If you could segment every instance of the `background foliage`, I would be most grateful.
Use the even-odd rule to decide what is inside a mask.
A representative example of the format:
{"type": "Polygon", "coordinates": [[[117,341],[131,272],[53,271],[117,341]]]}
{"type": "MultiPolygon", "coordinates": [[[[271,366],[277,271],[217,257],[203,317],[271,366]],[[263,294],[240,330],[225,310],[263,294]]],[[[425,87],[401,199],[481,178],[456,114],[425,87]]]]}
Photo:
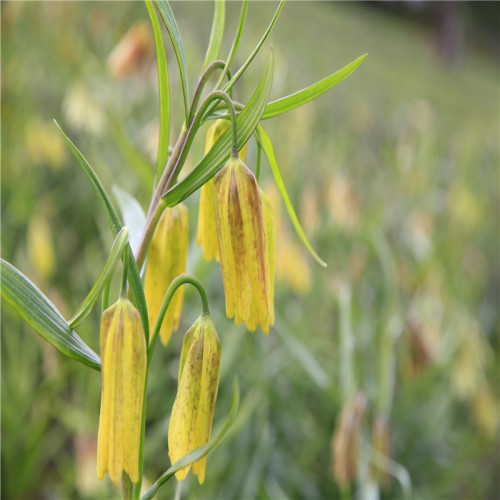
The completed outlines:
{"type": "MultiPolygon", "coordinates": [[[[467,43],[452,68],[438,57],[433,29],[362,4],[289,2],[271,36],[277,61],[271,98],[282,96],[318,80],[367,51],[371,55],[348,81],[313,103],[267,123],[286,183],[307,232],[330,267],[323,271],[302,250],[282,208],[282,239],[297,247],[282,254],[276,301],[277,326],[269,336],[247,333],[224,318],[221,276],[217,265],[203,263],[200,250],[193,242],[187,266],[208,285],[209,300],[222,341],[222,373],[215,423],[228,411],[233,375],[239,375],[243,400],[234,430],[208,460],[207,481],[202,489],[190,479],[183,492],[194,498],[335,498],[340,495],[331,475],[330,440],[340,408],[340,290],[351,291],[350,330],[355,340],[355,384],[369,396],[371,422],[383,387],[379,384],[380,347],[386,331],[395,331],[396,380],[391,425],[392,457],[410,472],[415,498],[494,498],[498,471],[498,296],[499,290],[498,245],[498,66],[490,55],[467,43]]],[[[112,242],[94,196],[51,121],[58,118],[92,164],[107,187],[117,184],[146,204],[151,188],[158,114],[153,42],[146,44],[137,69],[127,78],[114,78],[105,62],[115,45],[133,23],[149,20],[143,3],[2,3],[2,254],[35,281],[68,318],[93,285],[112,242]]],[[[2,307],[2,495],[6,498],[96,498],[114,494],[109,483],[95,480],[95,453],[100,387],[99,376],[62,357],[32,333],[9,306],[2,307]]],[[[181,338],[178,334],[170,346],[155,356],[149,396],[145,479],[152,481],[169,466],[166,445],[168,417],[173,403],[181,338]]],[[[200,70],[210,29],[211,3],[173,3],[185,46],[191,79],[200,70]]],[[[238,62],[248,54],[273,13],[274,3],[251,4],[238,62]]],[[[249,70],[251,77],[235,89],[237,99],[248,100],[267,60],[261,54],[249,70]]],[[[95,311],[78,330],[91,348],[98,348],[98,315],[95,311]]],[[[191,324],[198,310],[197,296],[187,290],[181,331],[191,324]]],[[[234,32],[239,4],[228,3],[226,34],[234,32]]],[[[181,127],[182,97],[173,101],[173,132],[181,127]]],[[[195,233],[198,195],[190,197],[191,233],[195,233]]],[[[171,81],[179,84],[171,47],[167,45],[171,81]]],[[[401,488],[394,480],[383,498],[401,498],[401,488]]],[[[194,165],[203,152],[201,135],[188,162],[194,165]]],[[[255,143],[250,142],[249,165],[255,164],[255,143]]],[[[173,482],[160,494],[173,495],[173,482]]],[[[264,162],[262,175],[272,180],[264,162]]]]}

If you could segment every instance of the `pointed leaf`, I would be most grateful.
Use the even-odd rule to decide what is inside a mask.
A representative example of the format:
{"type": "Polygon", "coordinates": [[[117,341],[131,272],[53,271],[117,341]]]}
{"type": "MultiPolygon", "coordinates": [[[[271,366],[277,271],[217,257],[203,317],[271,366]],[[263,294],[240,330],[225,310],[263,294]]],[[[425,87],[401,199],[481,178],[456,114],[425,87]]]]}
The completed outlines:
{"type": "Polygon", "coordinates": [[[189,113],[189,92],[187,68],[182,40],[180,34],[176,21],[169,3],[165,0],[156,0],[155,2],[159,12],[168,31],[178,63],[180,73],[185,109],[185,116],[187,120],[189,113]]]}
{"type": "Polygon", "coordinates": [[[16,268],[1,258],[0,279],[2,296],[14,307],[25,321],[42,337],[66,356],[76,360],[96,370],[100,371],[100,360],[98,355],[92,351],[82,339],[73,331],[54,305],[31,281],[16,268]]]}
{"type": "MultiPolygon", "coordinates": [[[[231,144],[232,130],[229,128],[217,141],[207,154],[188,176],[182,181],[169,190],[164,197],[168,206],[173,206],[182,201],[198,189],[206,182],[215,175],[228,159],[231,149],[231,144]]],[[[269,63],[261,82],[248,103],[237,117],[237,122],[238,144],[240,148],[246,143],[258,124],[265,107],[270,92],[272,81],[273,59],[271,54],[269,63]]]]}
{"type": "Polygon", "coordinates": [[[268,159],[272,173],[283,200],[291,221],[298,235],[307,249],[313,257],[321,266],[326,267],[327,265],[319,256],[313,248],[301,226],[289,197],[278,166],[271,140],[261,125],[257,126],[257,137],[268,159]]]}
{"type": "Polygon", "coordinates": [[[93,307],[107,283],[110,279],[115,268],[122,255],[123,251],[127,247],[129,230],[125,225],[120,231],[115,239],[109,256],[104,267],[99,276],[96,282],[89,293],[68,323],[69,323],[70,328],[75,328],[82,323],[91,311],[93,307]]]}
{"type": "Polygon", "coordinates": [[[180,459],[169,468],[146,492],[141,498],[141,500],[149,500],[153,498],[161,486],[166,482],[178,471],[193,463],[206,455],[218,446],[232,425],[236,417],[238,410],[240,398],[238,381],[236,379],[233,384],[233,393],[229,411],[225,421],[220,431],[215,438],[208,443],[197,448],[180,459]]]}
{"type": "Polygon", "coordinates": [[[215,6],[214,15],[210,39],[203,66],[203,70],[212,62],[217,59],[224,32],[225,14],[225,0],[215,0],[215,6]]]}
{"type": "Polygon", "coordinates": [[[364,54],[336,72],[331,75],[308,87],[288,96],[273,101],[267,105],[262,119],[270,118],[294,109],[315,99],[341,82],[345,79],[361,64],[368,54],[364,54]]]}
{"type": "Polygon", "coordinates": [[[160,178],[167,161],[170,129],[170,94],[168,68],[164,44],[160,26],[156,12],[152,4],[151,0],[146,0],[146,4],[153,29],[156,47],[160,109],[160,120],[159,141],[157,157],[157,178],[160,178]]]}
{"type": "MultiPolygon", "coordinates": [[[[123,225],[113,205],[100,180],[88,162],[76,146],[60,127],[56,120],[54,121],[65,141],[94,189],[105,212],[114,237],[116,237],[123,225]]],[[[140,313],[143,324],[146,340],[147,342],[149,338],[149,323],[146,303],[142,284],[139,272],[132,251],[126,253],[128,275],[128,279],[134,303],[140,313]]]]}

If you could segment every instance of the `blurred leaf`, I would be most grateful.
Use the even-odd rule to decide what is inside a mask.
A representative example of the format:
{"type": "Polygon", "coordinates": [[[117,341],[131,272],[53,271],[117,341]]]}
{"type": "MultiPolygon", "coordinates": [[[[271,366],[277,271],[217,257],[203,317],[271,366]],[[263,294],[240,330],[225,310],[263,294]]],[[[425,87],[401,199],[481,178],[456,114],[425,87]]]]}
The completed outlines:
{"type": "Polygon", "coordinates": [[[203,66],[203,70],[212,62],[217,59],[224,32],[225,14],[225,0],[215,0],[215,6],[214,15],[210,39],[203,66]]]}
{"type": "MultiPolygon", "coordinates": [[[[164,197],[168,206],[173,206],[182,201],[198,189],[212,177],[213,177],[228,159],[231,149],[231,143],[232,131],[230,126],[201,161],[185,179],[170,189],[164,197]]],[[[269,63],[262,79],[258,87],[248,103],[244,108],[237,118],[238,145],[241,149],[255,129],[259,122],[270,92],[272,81],[273,59],[271,51],[269,63]]]]}
{"type": "Polygon", "coordinates": [[[127,245],[129,232],[127,226],[124,226],[117,235],[113,243],[110,254],[103,269],[100,274],[96,282],[89,293],[68,323],[69,323],[70,328],[74,328],[83,322],[92,309],[99,296],[110,279],[115,268],[122,255],[123,251],[127,245]]]}
{"type": "Polygon", "coordinates": [[[270,118],[279,115],[303,105],[315,99],[341,82],[345,79],[361,64],[368,54],[364,54],[336,72],[310,86],[285,97],[273,101],[267,105],[262,119],[270,118]]]}
{"type": "Polygon", "coordinates": [[[322,367],[316,359],[314,355],[306,344],[300,341],[298,337],[291,331],[283,320],[277,316],[276,319],[279,326],[276,326],[275,329],[282,338],[285,346],[294,357],[310,377],[320,388],[324,390],[328,388],[330,382],[330,378],[327,372],[322,367]]]}
{"type": "Polygon", "coordinates": [[[149,500],[153,498],[161,486],[166,482],[178,471],[202,458],[218,446],[232,425],[236,417],[238,410],[240,398],[239,385],[236,378],[233,385],[232,397],[229,412],[223,425],[217,436],[208,443],[197,448],[180,459],[167,470],[146,492],[141,498],[143,500],[149,500]]]}
{"type": "MultiPolygon", "coordinates": [[[[105,212],[114,237],[116,237],[123,226],[117,213],[109,197],[96,174],[90,165],[75,145],[63,131],[55,119],[54,121],[66,143],[93,187],[105,212]]],[[[149,339],[149,323],[146,303],[142,284],[139,272],[132,251],[126,253],[129,284],[134,303],[140,313],[143,324],[146,340],[147,343],[149,339]]]]}
{"type": "Polygon", "coordinates": [[[70,327],[56,308],[49,300],[30,280],[11,264],[1,259],[1,269],[0,278],[2,296],[16,309],[21,316],[35,331],[67,357],[74,359],[96,370],[100,371],[100,359],[70,327]]]}
{"type": "Polygon", "coordinates": [[[159,179],[167,162],[170,130],[170,94],[168,68],[164,44],[160,26],[156,12],[152,4],[151,0],[146,0],[146,4],[150,18],[154,33],[157,59],[159,95],[160,105],[160,120],[159,141],[157,157],[157,178],[159,179]]]}
{"type": "Polygon", "coordinates": [[[131,194],[114,184],[112,188],[113,193],[117,201],[125,224],[129,229],[129,240],[134,256],[138,250],[140,239],[146,223],[146,217],[141,205],[131,194]]]}
{"type": "Polygon", "coordinates": [[[261,125],[257,126],[257,137],[268,159],[272,173],[285,205],[291,221],[298,235],[307,249],[315,260],[322,266],[326,267],[327,265],[319,256],[313,248],[301,226],[289,197],[278,166],[271,140],[261,125]]]}
{"type": "Polygon", "coordinates": [[[177,24],[169,3],[165,0],[155,0],[156,5],[168,31],[172,44],[178,63],[181,79],[185,110],[185,116],[187,120],[189,112],[189,92],[187,68],[182,40],[180,34],[177,24]]]}

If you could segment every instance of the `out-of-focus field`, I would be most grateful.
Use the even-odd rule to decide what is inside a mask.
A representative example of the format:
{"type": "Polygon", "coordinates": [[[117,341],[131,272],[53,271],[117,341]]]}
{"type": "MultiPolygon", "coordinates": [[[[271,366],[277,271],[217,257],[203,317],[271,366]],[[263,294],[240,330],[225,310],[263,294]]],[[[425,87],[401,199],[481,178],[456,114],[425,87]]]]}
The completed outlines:
{"type": "MultiPolygon", "coordinates": [[[[182,491],[189,498],[339,498],[341,493],[332,476],[331,438],[347,392],[361,390],[369,401],[362,434],[362,452],[368,450],[372,424],[383,413],[389,422],[392,460],[408,471],[414,498],[429,500],[441,498],[492,499],[498,495],[499,361],[498,299],[499,295],[499,67],[492,57],[466,43],[460,64],[448,69],[438,58],[433,31],[362,4],[291,2],[286,6],[271,37],[276,61],[272,98],[285,95],[320,79],[367,51],[369,57],[350,78],[312,104],[266,122],[288,190],[306,231],[329,268],[320,269],[302,247],[282,206],[280,219],[275,331],[249,334],[225,318],[219,266],[204,263],[195,241],[198,194],[188,201],[192,239],[188,267],[204,281],[222,344],[222,373],[214,427],[225,418],[235,375],[241,380],[242,404],[233,431],[208,459],[207,480],[202,488],[190,477],[182,491]]],[[[103,214],[89,185],[51,122],[56,117],[89,160],[110,192],[114,184],[133,193],[146,209],[151,188],[158,114],[154,45],[146,49],[142,65],[128,79],[115,80],[105,65],[114,46],[135,21],[149,22],[142,2],[46,2],[30,3],[2,2],[2,255],[29,276],[69,318],[98,276],[112,241],[103,214]]],[[[100,391],[99,374],[63,358],[29,329],[10,306],[2,303],[2,498],[103,498],[115,495],[108,479],[99,483],[94,472],[100,391]]],[[[170,465],[167,453],[168,418],[173,403],[182,335],[177,334],[167,349],[156,352],[150,384],[146,441],[146,482],[151,482],[170,465]]],[[[193,81],[200,69],[211,25],[212,3],[174,2],[193,81]]],[[[238,62],[243,62],[268,24],[275,3],[251,3],[238,62]]],[[[268,44],[235,94],[242,103],[249,98],[265,66],[268,44]]],[[[174,107],[173,134],[179,134],[181,99],[173,51],[167,43],[174,107]]],[[[95,311],[77,331],[97,351],[99,314],[95,311]]],[[[198,314],[198,298],[188,290],[180,333],[188,327],[198,314]]],[[[229,2],[223,55],[228,52],[240,5],[229,2]]],[[[393,477],[381,497],[402,498],[402,485],[393,477]]],[[[202,155],[203,137],[199,137],[189,163],[193,164],[202,155]]],[[[264,186],[272,195],[272,179],[263,161],[264,186]]],[[[161,490],[159,499],[173,496],[174,481],[161,490]]],[[[255,166],[255,142],[250,142],[248,164],[255,166]]]]}

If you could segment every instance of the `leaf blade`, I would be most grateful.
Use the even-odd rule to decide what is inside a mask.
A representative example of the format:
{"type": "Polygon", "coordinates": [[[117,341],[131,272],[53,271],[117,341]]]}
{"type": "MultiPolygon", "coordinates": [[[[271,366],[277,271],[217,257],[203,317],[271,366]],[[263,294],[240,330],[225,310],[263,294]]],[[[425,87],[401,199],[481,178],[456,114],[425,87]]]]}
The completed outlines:
{"type": "Polygon", "coordinates": [[[159,179],[167,162],[170,128],[170,96],[168,68],[164,44],[160,26],[156,12],[152,4],[152,0],[146,0],[146,4],[153,29],[156,49],[158,74],[159,101],[160,107],[160,121],[159,140],[157,156],[157,178],[159,179]]]}
{"type": "Polygon", "coordinates": [[[279,115],[303,105],[315,99],[332,88],[340,83],[354,72],[357,67],[364,61],[368,54],[364,54],[353,61],[336,72],[321,80],[305,88],[290,95],[271,102],[267,105],[262,119],[267,119],[279,115]]]}
{"type": "Polygon", "coordinates": [[[187,119],[189,112],[189,88],[187,67],[183,45],[179,29],[169,2],[165,0],[154,0],[169,34],[179,67],[185,110],[185,118],[187,119]]]}
{"type": "Polygon", "coordinates": [[[103,269],[100,274],[96,282],[87,296],[72,317],[68,322],[69,326],[73,329],[83,322],[90,312],[98,299],[106,284],[111,277],[114,270],[118,262],[121,258],[123,252],[128,243],[128,236],[129,232],[127,226],[124,226],[117,235],[114,241],[108,258],[103,269]]]}
{"type": "Polygon", "coordinates": [[[327,267],[327,264],[319,256],[310,243],[299,221],[287,192],[281,173],[278,166],[271,140],[261,125],[257,126],[257,137],[266,155],[274,178],[283,200],[293,226],[304,245],[315,260],[323,267],[327,267]]]}
{"type": "Polygon", "coordinates": [[[98,355],[73,331],[54,305],[27,277],[11,264],[1,258],[0,263],[0,271],[1,293],[5,300],[10,303],[27,323],[43,338],[66,356],[98,371],[100,370],[100,360],[98,355]]]}
{"type": "Polygon", "coordinates": [[[212,26],[209,44],[203,65],[203,70],[212,62],[217,59],[222,41],[224,31],[225,15],[225,0],[215,0],[214,16],[212,26]]]}
{"type": "MultiPolygon", "coordinates": [[[[99,200],[106,214],[113,236],[116,237],[123,225],[110,199],[97,175],[88,162],[76,146],[60,127],[56,120],[53,121],[62,135],[65,142],[70,149],[73,155],[94,189],[99,200]]],[[[147,342],[149,338],[149,322],[146,302],[139,272],[132,251],[127,252],[128,279],[134,303],[140,313],[147,342]]]]}

